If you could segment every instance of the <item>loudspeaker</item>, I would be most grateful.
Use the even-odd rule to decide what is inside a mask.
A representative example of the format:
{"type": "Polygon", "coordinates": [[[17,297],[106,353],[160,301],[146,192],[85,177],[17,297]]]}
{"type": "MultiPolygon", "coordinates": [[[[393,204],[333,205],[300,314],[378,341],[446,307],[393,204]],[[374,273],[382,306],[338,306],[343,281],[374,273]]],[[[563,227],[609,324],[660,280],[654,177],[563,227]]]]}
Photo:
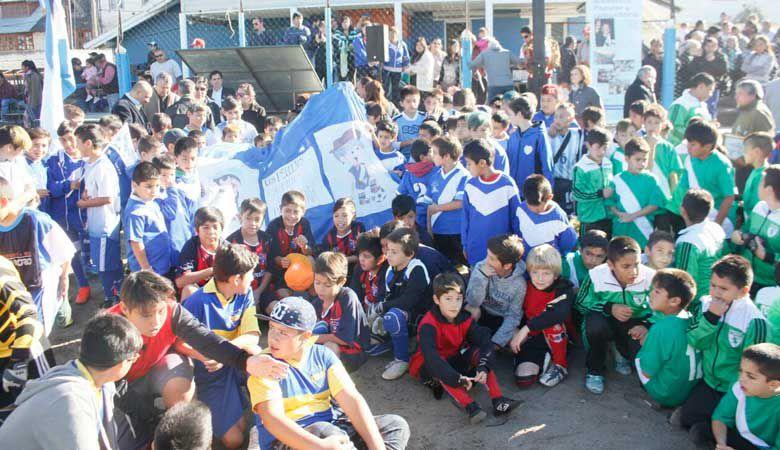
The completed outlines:
{"type": "Polygon", "coordinates": [[[366,49],[368,62],[375,62],[384,63],[388,58],[388,44],[389,40],[388,35],[388,29],[387,25],[373,25],[366,28],[366,49]]]}

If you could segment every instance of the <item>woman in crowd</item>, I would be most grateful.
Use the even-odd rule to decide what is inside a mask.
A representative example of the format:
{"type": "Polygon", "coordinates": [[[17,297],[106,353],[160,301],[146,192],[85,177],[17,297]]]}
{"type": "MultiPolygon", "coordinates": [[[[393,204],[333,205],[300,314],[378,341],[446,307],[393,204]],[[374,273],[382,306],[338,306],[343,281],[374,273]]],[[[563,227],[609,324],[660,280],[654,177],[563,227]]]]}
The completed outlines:
{"type": "Polygon", "coordinates": [[[409,70],[414,76],[411,83],[415,85],[418,89],[424,93],[429,93],[433,90],[434,72],[435,60],[433,55],[429,50],[425,37],[419,37],[412,56],[412,61],[409,70]]]}
{"type": "Polygon", "coordinates": [[[42,101],[42,97],[43,79],[34,62],[30,60],[24,60],[21,65],[24,75],[24,97],[26,105],[24,116],[24,123],[26,127],[36,127],[39,123],[42,101]]]}
{"type": "Polygon", "coordinates": [[[749,52],[745,55],[741,65],[741,69],[745,78],[752,79],[757,81],[762,84],[766,84],[769,80],[773,70],[776,66],[775,56],[773,51],[766,36],[759,35],[754,37],[751,43],[749,52]]]}
{"type": "Polygon", "coordinates": [[[571,70],[570,77],[571,82],[570,87],[569,101],[575,106],[576,117],[579,119],[585,108],[592,106],[598,107],[603,109],[603,103],[597,91],[590,86],[591,82],[591,76],[590,69],[584,65],[577,65],[571,70]]]}
{"type": "Polygon", "coordinates": [[[396,106],[386,98],[384,89],[381,83],[375,80],[370,80],[364,85],[365,95],[365,102],[367,103],[374,102],[382,106],[383,109],[390,118],[394,117],[400,113],[396,106]]]}
{"type": "Polygon", "coordinates": [[[342,19],[340,28],[336,30],[333,36],[335,57],[338,69],[337,73],[337,77],[340,81],[353,80],[355,68],[352,63],[353,59],[353,53],[354,49],[352,44],[359,35],[359,30],[352,26],[350,17],[345,15],[342,19]]]}
{"type": "Polygon", "coordinates": [[[446,92],[452,86],[458,87],[460,83],[460,66],[461,62],[460,55],[460,42],[456,39],[452,39],[449,44],[447,51],[447,54],[442,62],[439,77],[439,87],[446,92]]]}
{"type": "Polygon", "coordinates": [[[688,39],[680,46],[677,64],[677,68],[675,88],[675,98],[679,97],[687,86],[691,77],[696,74],[692,65],[693,59],[702,55],[702,47],[700,42],[694,39],[688,39]]]}
{"type": "Polygon", "coordinates": [[[434,58],[434,81],[438,83],[440,77],[440,73],[443,61],[447,54],[443,49],[442,39],[438,38],[434,38],[431,42],[430,47],[430,51],[434,58]]]}
{"type": "Polygon", "coordinates": [[[243,110],[242,119],[255,127],[258,133],[262,133],[264,131],[266,115],[265,109],[256,102],[256,95],[252,83],[241,83],[236,90],[236,98],[240,101],[243,110]]]}

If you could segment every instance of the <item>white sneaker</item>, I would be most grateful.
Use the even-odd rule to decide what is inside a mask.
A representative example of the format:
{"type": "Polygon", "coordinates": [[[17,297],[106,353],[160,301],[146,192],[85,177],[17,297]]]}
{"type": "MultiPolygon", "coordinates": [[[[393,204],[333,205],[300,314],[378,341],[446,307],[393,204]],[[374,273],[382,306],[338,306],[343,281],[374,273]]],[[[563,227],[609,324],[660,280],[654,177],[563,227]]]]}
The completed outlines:
{"type": "Polygon", "coordinates": [[[386,380],[395,380],[401,377],[408,371],[409,363],[404,361],[394,360],[386,366],[386,368],[382,374],[382,378],[386,380]]]}

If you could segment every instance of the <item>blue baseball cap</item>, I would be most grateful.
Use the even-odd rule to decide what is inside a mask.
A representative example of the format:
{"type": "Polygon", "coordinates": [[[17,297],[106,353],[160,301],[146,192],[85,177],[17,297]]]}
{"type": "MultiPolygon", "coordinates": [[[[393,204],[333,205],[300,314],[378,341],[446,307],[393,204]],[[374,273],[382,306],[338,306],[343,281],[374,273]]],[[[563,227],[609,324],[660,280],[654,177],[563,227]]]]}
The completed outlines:
{"type": "Polygon", "coordinates": [[[317,321],[315,309],[308,301],[300,297],[293,296],[281,299],[274,307],[270,315],[256,314],[258,318],[278,323],[291,328],[302,331],[312,331],[317,321]]]}

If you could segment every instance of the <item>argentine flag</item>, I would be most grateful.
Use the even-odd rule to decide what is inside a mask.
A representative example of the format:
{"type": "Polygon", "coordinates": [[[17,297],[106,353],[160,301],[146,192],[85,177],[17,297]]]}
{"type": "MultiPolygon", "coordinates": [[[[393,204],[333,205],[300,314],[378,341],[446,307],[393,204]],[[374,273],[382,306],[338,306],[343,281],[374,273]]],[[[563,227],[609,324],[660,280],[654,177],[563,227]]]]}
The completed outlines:
{"type": "Polygon", "coordinates": [[[40,126],[55,136],[57,127],[64,119],[63,100],[75,90],[75,79],[70,61],[65,12],[62,5],[61,0],[41,0],[41,5],[45,10],[46,15],[44,77],[41,117],[40,126]]]}

